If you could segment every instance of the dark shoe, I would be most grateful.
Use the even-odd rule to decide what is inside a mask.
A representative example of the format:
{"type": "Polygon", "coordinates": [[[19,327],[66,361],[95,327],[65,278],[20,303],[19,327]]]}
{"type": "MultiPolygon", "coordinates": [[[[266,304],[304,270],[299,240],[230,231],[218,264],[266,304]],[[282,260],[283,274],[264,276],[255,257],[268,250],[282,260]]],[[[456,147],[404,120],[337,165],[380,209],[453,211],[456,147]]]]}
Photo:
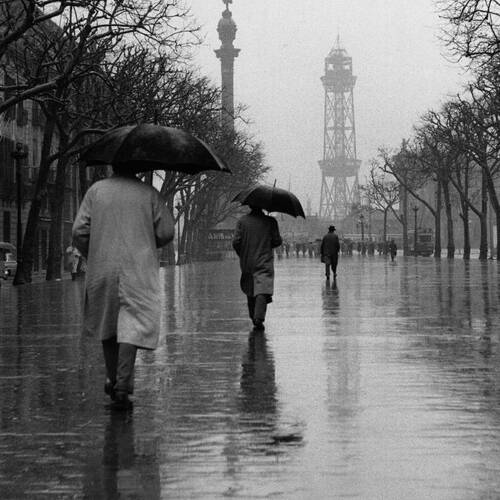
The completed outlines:
{"type": "Polygon", "coordinates": [[[133,404],[128,397],[128,393],[120,391],[115,391],[115,398],[110,408],[115,411],[128,411],[133,408],[133,404]]]}
{"type": "Polygon", "coordinates": [[[253,321],[254,327],[254,331],[264,331],[265,329],[265,328],[263,320],[258,319],[254,319],[253,321]]]}
{"type": "Polygon", "coordinates": [[[112,400],[115,401],[116,397],[116,393],[114,389],[114,385],[109,378],[106,378],[106,380],[104,386],[104,392],[108,395],[109,395],[112,400]]]}

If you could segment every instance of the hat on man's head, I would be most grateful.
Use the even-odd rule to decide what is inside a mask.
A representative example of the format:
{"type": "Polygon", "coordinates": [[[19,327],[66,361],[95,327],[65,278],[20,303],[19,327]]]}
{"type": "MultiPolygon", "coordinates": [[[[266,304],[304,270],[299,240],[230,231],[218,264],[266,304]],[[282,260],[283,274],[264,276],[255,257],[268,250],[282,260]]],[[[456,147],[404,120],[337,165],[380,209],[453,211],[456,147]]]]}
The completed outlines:
{"type": "Polygon", "coordinates": [[[334,225],[330,225],[328,229],[330,231],[335,231],[336,229],[334,225]]]}

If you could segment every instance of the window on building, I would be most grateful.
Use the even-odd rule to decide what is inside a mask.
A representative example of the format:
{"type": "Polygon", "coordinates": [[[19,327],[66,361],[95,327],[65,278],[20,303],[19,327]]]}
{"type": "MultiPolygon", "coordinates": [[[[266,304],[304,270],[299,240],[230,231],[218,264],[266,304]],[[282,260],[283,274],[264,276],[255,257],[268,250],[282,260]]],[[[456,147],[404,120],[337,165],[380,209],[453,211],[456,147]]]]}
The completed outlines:
{"type": "Polygon", "coordinates": [[[35,101],[32,101],[32,123],[34,127],[43,127],[44,119],[43,113],[40,104],[35,101]]]}
{"type": "Polygon", "coordinates": [[[14,172],[14,161],[11,154],[14,150],[14,141],[6,137],[0,137],[0,183],[3,187],[11,189],[9,185],[13,182],[14,172]]]}
{"type": "Polygon", "coordinates": [[[39,147],[38,140],[35,136],[32,139],[32,163],[29,169],[29,171],[28,176],[30,180],[34,180],[34,170],[39,167],[40,156],[40,152],[39,147]]]}
{"type": "Polygon", "coordinates": [[[40,231],[38,230],[35,235],[34,248],[34,252],[33,271],[38,272],[40,268],[40,242],[39,233],[40,231]]]}
{"type": "Polygon", "coordinates": [[[11,234],[11,215],[10,211],[4,211],[3,214],[3,241],[8,242],[12,241],[11,240],[10,238],[11,234]]]}
{"type": "Polygon", "coordinates": [[[16,109],[16,117],[17,125],[21,127],[23,127],[27,125],[28,121],[28,113],[24,106],[24,102],[21,102],[17,104],[16,109]]]}
{"type": "Polygon", "coordinates": [[[48,231],[45,229],[41,229],[40,232],[40,245],[41,269],[44,270],[47,268],[48,246],[48,231]]]}
{"type": "MultiPolygon", "coordinates": [[[[6,110],[4,114],[5,119],[9,121],[10,120],[14,120],[16,117],[16,106],[12,106],[6,110]]],[[[15,81],[10,75],[5,75],[5,86],[15,86],[15,81]]],[[[6,90],[4,94],[5,101],[15,96],[15,91],[11,90],[6,90]]]]}

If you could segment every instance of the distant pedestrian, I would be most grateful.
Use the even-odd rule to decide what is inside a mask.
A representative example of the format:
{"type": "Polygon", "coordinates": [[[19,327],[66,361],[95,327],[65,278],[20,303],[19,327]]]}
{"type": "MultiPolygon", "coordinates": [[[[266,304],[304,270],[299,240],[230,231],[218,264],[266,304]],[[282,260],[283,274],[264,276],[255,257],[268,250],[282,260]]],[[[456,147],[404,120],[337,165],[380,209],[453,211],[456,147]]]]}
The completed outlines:
{"type": "Polygon", "coordinates": [[[73,281],[75,280],[81,270],[82,266],[82,262],[83,258],[81,252],[75,246],[71,245],[67,247],[66,252],[68,260],[68,267],[73,281]]]}
{"type": "Polygon", "coordinates": [[[389,251],[391,259],[393,262],[397,254],[397,246],[393,238],[390,242],[389,245],[389,251]]]}
{"type": "Polygon", "coordinates": [[[289,257],[290,249],[290,243],[287,241],[286,240],[283,244],[284,250],[285,250],[285,254],[287,258],[289,257]]]}
{"type": "Polygon", "coordinates": [[[93,184],[85,195],[73,225],[73,243],[87,259],[85,289],[84,326],[86,331],[101,338],[107,375],[105,391],[112,398],[114,408],[122,410],[132,407],[128,395],[133,392],[134,365],[138,348],[155,349],[158,343],[161,310],[158,248],[172,240],[174,235],[174,223],[163,198],[156,189],[142,182],[124,168],[114,166],[114,175],[93,184]]]}
{"type": "Polygon", "coordinates": [[[277,221],[272,217],[264,214],[260,208],[250,206],[251,212],[241,217],[238,221],[233,241],[233,247],[240,259],[241,276],[240,285],[243,292],[247,295],[247,299],[249,315],[253,323],[255,330],[263,331],[267,308],[267,304],[271,302],[274,289],[274,265],[273,248],[280,246],[282,242],[277,221]]]}
{"type": "Polygon", "coordinates": [[[339,239],[335,231],[335,226],[331,225],[328,229],[328,233],[323,237],[320,250],[321,254],[321,260],[325,265],[325,276],[328,281],[330,278],[330,268],[332,272],[334,280],[336,280],[337,275],[338,253],[339,255],[340,245],[339,239]]]}

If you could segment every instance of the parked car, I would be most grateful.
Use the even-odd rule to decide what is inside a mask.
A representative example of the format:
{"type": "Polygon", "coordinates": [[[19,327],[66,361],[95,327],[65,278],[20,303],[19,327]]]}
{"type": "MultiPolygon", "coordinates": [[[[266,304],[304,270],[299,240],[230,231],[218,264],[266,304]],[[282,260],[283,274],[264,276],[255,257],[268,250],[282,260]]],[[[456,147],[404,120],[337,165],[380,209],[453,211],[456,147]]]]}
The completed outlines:
{"type": "Polygon", "coordinates": [[[4,274],[7,276],[14,276],[16,272],[17,266],[17,261],[16,256],[12,253],[6,253],[5,255],[4,268],[4,274]]]}

